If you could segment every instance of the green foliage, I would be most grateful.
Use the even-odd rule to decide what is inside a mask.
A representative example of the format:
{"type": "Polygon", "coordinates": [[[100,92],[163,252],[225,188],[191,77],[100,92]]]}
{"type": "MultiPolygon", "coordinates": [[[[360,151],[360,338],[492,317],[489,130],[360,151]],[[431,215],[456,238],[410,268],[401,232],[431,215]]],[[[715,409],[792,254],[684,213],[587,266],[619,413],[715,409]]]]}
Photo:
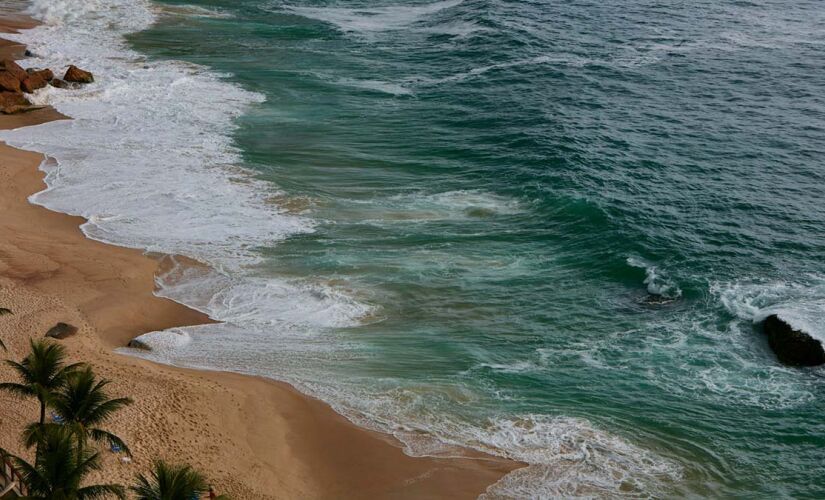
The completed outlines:
{"type": "Polygon", "coordinates": [[[66,355],[63,346],[44,340],[30,340],[31,351],[23,361],[19,363],[10,360],[6,361],[17,373],[21,383],[0,383],[0,390],[23,397],[36,397],[40,403],[40,424],[43,425],[45,421],[45,411],[47,399],[66,382],[68,375],[84,364],[80,363],[65,366],[66,355]]]}
{"type": "MultiPolygon", "coordinates": [[[[0,383],[0,390],[22,397],[35,397],[41,402],[40,420],[27,426],[21,439],[28,448],[36,447],[34,465],[0,448],[0,455],[9,459],[22,476],[22,481],[28,490],[28,500],[90,500],[114,497],[126,499],[126,491],[121,485],[109,484],[82,486],[89,473],[101,469],[99,453],[87,450],[86,443],[90,440],[118,446],[130,455],[129,449],[119,437],[102,428],[116,412],[132,402],[130,398],[110,399],[105,390],[110,381],[97,378],[90,367],[82,363],[67,365],[65,350],[61,345],[43,339],[30,341],[31,351],[21,362],[7,361],[17,374],[20,382],[0,383]],[[47,406],[63,419],[61,424],[45,423],[45,410],[47,406]]],[[[148,477],[140,473],[136,478],[136,483],[130,489],[142,500],[190,500],[207,492],[208,488],[204,477],[187,465],[170,465],[158,460],[148,477]]],[[[223,494],[218,500],[229,500],[223,494]]]]}
{"type": "Polygon", "coordinates": [[[149,476],[139,474],[136,478],[136,484],[129,488],[135,493],[138,500],[191,500],[194,494],[201,494],[206,492],[208,487],[203,476],[187,465],[171,465],[161,461],[156,461],[149,476]]]}
{"type": "Polygon", "coordinates": [[[118,436],[100,428],[105,423],[118,411],[133,401],[129,398],[109,399],[104,388],[111,382],[105,379],[98,380],[90,367],[86,366],[67,375],[65,383],[50,395],[47,399],[48,406],[53,409],[55,413],[63,418],[67,427],[76,435],[80,449],[84,448],[88,439],[97,442],[101,442],[111,445],[117,445],[129,455],[131,454],[127,446],[118,436]]]}
{"type": "Polygon", "coordinates": [[[90,472],[101,469],[98,453],[81,452],[77,448],[74,435],[69,428],[54,424],[37,425],[34,437],[38,449],[34,465],[19,457],[0,449],[0,454],[8,456],[21,475],[29,492],[27,498],[34,500],[89,500],[109,497],[113,495],[122,499],[126,498],[124,487],[112,484],[81,486],[84,479],[90,472]]]}

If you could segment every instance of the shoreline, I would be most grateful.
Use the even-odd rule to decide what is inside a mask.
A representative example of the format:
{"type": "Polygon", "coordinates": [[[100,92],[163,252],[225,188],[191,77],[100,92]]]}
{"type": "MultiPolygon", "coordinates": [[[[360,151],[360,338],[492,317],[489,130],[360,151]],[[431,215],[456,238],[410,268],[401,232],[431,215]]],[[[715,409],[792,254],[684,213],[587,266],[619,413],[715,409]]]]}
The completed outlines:
{"type": "MultiPolygon", "coordinates": [[[[46,187],[39,167],[44,155],[20,150],[1,144],[0,149],[0,207],[5,215],[0,221],[0,303],[16,313],[0,323],[0,334],[9,348],[8,358],[22,357],[29,335],[40,335],[60,320],[78,326],[79,334],[62,341],[73,360],[87,360],[102,376],[112,379],[111,395],[132,397],[136,402],[115,418],[110,428],[128,442],[135,455],[133,464],[123,465],[109,452],[103,452],[105,467],[98,476],[128,484],[137,472],[146,470],[154,458],[188,462],[206,475],[219,491],[239,499],[288,497],[333,498],[475,498],[520,463],[473,453],[470,458],[414,458],[406,455],[392,437],[358,427],[323,403],[282,382],[226,372],[201,371],[170,366],[112,352],[135,336],[151,331],[211,322],[206,315],[156,295],[154,278],[163,262],[134,249],[113,246],[86,238],[78,227],[85,219],[55,212],[28,202],[28,197],[46,187]]],[[[0,394],[0,446],[18,450],[17,434],[31,418],[33,405],[0,394]]],[[[0,128],[16,128],[67,118],[48,108],[17,115],[0,117],[0,128]]],[[[0,57],[19,56],[25,48],[15,43],[0,43],[0,57]]],[[[21,17],[7,24],[0,15],[0,31],[27,28],[21,17]]],[[[0,377],[9,378],[10,372],[3,367],[0,377]]]]}

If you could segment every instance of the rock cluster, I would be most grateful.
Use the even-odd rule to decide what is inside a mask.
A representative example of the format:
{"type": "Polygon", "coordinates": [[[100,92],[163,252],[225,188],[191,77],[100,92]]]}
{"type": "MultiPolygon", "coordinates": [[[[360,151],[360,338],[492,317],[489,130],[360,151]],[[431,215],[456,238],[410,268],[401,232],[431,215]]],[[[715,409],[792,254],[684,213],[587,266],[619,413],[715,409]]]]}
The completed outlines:
{"type": "Polygon", "coordinates": [[[17,113],[35,109],[25,94],[30,94],[49,85],[58,88],[74,88],[79,85],[95,82],[92,73],[70,65],[62,79],[57,79],[51,69],[24,69],[13,60],[7,59],[0,61],[0,112],[7,114],[17,113]]]}

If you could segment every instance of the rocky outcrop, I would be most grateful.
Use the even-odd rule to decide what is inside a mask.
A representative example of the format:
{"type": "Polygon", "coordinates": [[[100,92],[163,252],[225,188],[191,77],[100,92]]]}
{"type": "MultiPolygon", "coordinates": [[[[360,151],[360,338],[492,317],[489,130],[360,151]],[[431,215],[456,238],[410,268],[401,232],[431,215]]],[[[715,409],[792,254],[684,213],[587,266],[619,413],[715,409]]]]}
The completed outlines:
{"type": "Polygon", "coordinates": [[[7,71],[13,75],[20,81],[24,80],[28,75],[26,71],[14,61],[9,59],[4,60],[0,61],[0,70],[7,71]]]}
{"type": "Polygon", "coordinates": [[[85,83],[90,83],[94,82],[94,78],[92,73],[81,69],[73,65],[70,65],[62,79],[68,82],[85,83]]]}
{"type": "Polygon", "coordinates": [[[21,89],[26,93],[33,93],[37,90],[46,86],[49,83],[41,77],[37,75],[30,75],[30,77],[24,80],[21,84],[21,89]]]}
{"type": "Polygon", "coordinates": [[[76,334],[78,330],[77,327],[73,326],[69,324],[60,322],[53,327],[46,333],[46,337],[57,339],[64,339],[72,336],[76,334]]]}
{"type": "Polygon", "coordinates": [[[825,364],[825,349],[820,341],[807,333],[795,329],[777,315],[771,315],[764,320],[763,327],[768,337],[768,341],[771,348],[776,354],[780,361],[786,364],[794,366],[814,366],[825,364]]]}
{"type": "Polygon", "coordinates": [[[27,110],[31,104],[29,100],[21,93],[17,92],[0,92],[0,111],[4,114],[12,114],[27,110]]]}
{"type": "Polygon", "coordinates": [[[48,70],[34,71],[29,73],[27,78],[21,83],[21,89],[27,93],[32,93],[37,90],[46,87],[48,84],[49,80],[53,79],[53,75],[51,71],[47,69],[48,70]]]}
{"type": "Polygon", "coordinates": [[[39,75],[48,82],[54,79],[54,74],[49,68],[39,70],[31,68],[27,68],[26,72],[28,76],[35,75],[39,75]]]}
{"type": "Polygon", "coordinates": [[[0,90],[10,92],[14,92],[16,93],[21,91],[21,82],[15,75],[8,71],[2,70],[4,71],[0,71],[0,90]]]}

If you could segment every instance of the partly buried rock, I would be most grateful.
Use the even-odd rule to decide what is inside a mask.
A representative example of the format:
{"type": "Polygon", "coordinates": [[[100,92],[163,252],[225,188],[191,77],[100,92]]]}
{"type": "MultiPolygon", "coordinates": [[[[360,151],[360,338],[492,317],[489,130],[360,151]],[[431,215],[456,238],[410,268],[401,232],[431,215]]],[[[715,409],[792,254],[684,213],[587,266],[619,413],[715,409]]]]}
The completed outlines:
{"type": "Polygon", "coordinates": [[[21,92],[21,82],[15,75],[8,71],[2,70],[0,73],[0,91],[15,92],[21,92]]]}
{"type": "Polygon", "coordinates": [[[17,92],[0,92],[0,111],[5,114],[11,114],[27,110],[31,104],[29,100],[21,93],[17,92]]]}
{"type": "Polygon", "coordinates": [[[77,334],[78,328],[69,324],[60,322],[53,327],[46,333],[46,337],[58,339],[64,339],[77,334]]]}
{"type": "Polygon", "coordinates": [[[768,336],[768,341],[771,348],[776,354],[780,361],[786,364],[796,366],[813,366],[825,364],[825,350],[822,343],[807,333],[795,329],[776,315],[771,315],[764,320],[763,327],[768,336]]]}
{"type": "Polygon", "coordinates": [[[5,59],[0,62],[0,70],[5,70],[12,74],[21,82],[27,78],[29,73],[25,70],[15,62],[9,59],[5,59]]]}
{"type": "Polygon", "coordinates": [[[150,351],[153,349],[147,344],[138,337],[132,339],[127,345],[128,347],[143,350],[150,351]]]}
{"type": "Polygon", "coordinates": [[[53,79],[53,73],[47,69],[46,70],[34,71],[29,73],[27,78],[22,82],[21,87],[24,92],[31,93],[39,89],[47,86],[49,81],[53,79]]]}
{"type": "Polygon", "coordinates": [[[52,87],[63,89],[72,89],[79,88],[80,84],[73,82],[68,82],[59,78],[55,78],[48,82],[52,87]]]}
{"type": "Polygon", "coordinates": [[[90,83],[94,82],[94,78],[92,73],[84,70],[80,69],[73,65],[71,65],[67,70],[64,76],[63,80],[68,82],[85,83],[90,83]]]}

